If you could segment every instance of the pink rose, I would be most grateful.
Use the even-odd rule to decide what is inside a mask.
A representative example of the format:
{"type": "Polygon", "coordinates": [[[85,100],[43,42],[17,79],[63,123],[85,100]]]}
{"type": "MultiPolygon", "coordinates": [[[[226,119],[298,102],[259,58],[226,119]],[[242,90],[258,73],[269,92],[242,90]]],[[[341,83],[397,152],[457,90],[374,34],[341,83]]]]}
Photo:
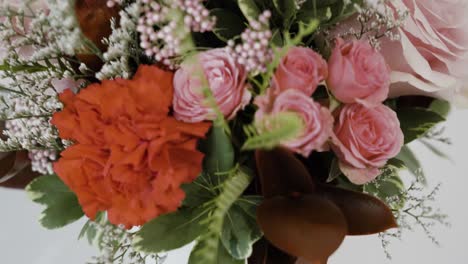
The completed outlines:
{"type": "Polygon", "coordinates": [[[284,112],[290,112],[297,113],[303,119],[304,125],[304,131],[299,137],[293,140],[283,143],[283,146],[306,157],[314,150],[323,151],[327,150],[327,140],[331,137],[333,128],[333,118],[329,110],[313,100],[313,99],[302,92],[294,89],[290,89],[280,93],[272,102],[267,95],[257,97],[255,102],[259,107],[254,120],[261,122],[264,116],[284,112]]]}
{"type": "Polygon", "coordinates": [[[404,143],[404,137],[396,113],[385,105],[381,104],[374,107],[369,107],[359,104],[349,104],[343,106],[339,111],[337,115],[337,121],[334,128],[333,150],[337,155],[340,161],[340,167],[344,174],[355,184],[364,184],[369,182],[376,178],[380,173],[380,169],[386,164],[388,160],[396,156],[400,151],[404,143]]]}
{"type": "Polygon", "coordinates": [[[321,56],[321,55],[308,48],[300,47],[294,47],[289,50],[287,55],[283,58],[276,71],[275,76],[277,85],[280,90],[293,89],[301,90],[307,95],[311,96],[315,91],[320,83],[328,77],[328,69],[326,61],[321,56]]]}
{"type": "Polygon", "coordinates": [[[381,44],[383,53],[392,71],[392,77],[391,96],[410,95],[419,94],[440,97],[468,108],[468,1],[462,0],[397,0],[391,2],[395,8],[409,10],[409,16],[399,31],[400,41],[383,40],[381,44]]]}
{"type": "Polygon", "coordinates": [[[383,56],[366,41],[353,41],[345,42],[341,39],[337,39],[336,44],[329,61],[329,77],[327,81],[329,88],[335,97],[340,101],[344,103],[362,103],[368,105],[375,105],[384,101],[388,96],[390,80],[390,72],[383,56]]]}
{"type": "Polygon", "coordinates": [[[202,69],[211,90],[220,110],[226,118],[230,119],[234,118],[237,112],[250,102],[251,94],[247,88],[246,82],[247,74],[244,67],[236,62],[236,60],[224,49],[214,49],[198,54],[197,60],[183,63],[180,69],[175,73],[174,80],[174,97],[173,101],[174,115],[178,120],[194,123],[214,119],[214,114],[213,109],[207,105],[203,91],[203,83],[198,73],[202,69]]]}

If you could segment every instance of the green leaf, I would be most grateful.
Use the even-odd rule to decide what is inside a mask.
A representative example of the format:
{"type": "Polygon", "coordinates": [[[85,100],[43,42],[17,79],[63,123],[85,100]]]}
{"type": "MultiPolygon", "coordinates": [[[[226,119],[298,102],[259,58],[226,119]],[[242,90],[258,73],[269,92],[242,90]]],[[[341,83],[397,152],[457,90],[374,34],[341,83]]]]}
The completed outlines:
{"type": "Polygon", "coordinates": [[[405,143],[408,143],[422,136],[439,123],[445,121],[445,118],[436,112],[429,109],[419,108],[401,108],[397,110],[397,114],[400,121],[400,125],[405,137],[405,143]]]}
{"type": "Polygon", "coordinates": [[[425,176],[420,162],[417,158],[412,150],[406,145],[404,146],[403,146],[400,152],[396,158],[404,162],[404,163],[410,172],[414,175],[418,177],[420,177],[421,176],[424,180],[425,183],[425,176]]]}
{"type": "Polygon", "coordinates": [[[182,188],[186,195],[186,197],[183,202],[183,206],[194,208],[198,207],[202,205],[212,199],[216,196],[216,194],[213,189],[214,189],[210,181],[210,177],[203,173],[195,180],[195,181],[189,184],[182,185],[182,188]]]}
{"type": "Polygon", "coordinates": [[[246,262],[247,261],[245,259],[241,259],[243,260],[236,259],[231,255],[229,253],[224,246],[220,246],[218,250],[218,255],[217,259],[218,259],[216,263],[223,264],[245,264],[246,262]]]}
{"type": "Polygon", "coordinates": [[[26,187],[26,191],[31,199],[35,202],[46,206],[46,208],[41,215],[40,222],[45,228],[54,229],[65,226],[81,218],[84,214],[76,196],[58,177],[57,175],[45,175],[47,176],[42,176],[33,181],[26,187]]]}
{"type": "Polygon", "coordinates": [[[221,40],[225,42],[238,36],[244,31],[245,27],[244,20],[236,14],[226,9],[219,8],[211,10],[211,15],[216,17],[217,19],[216,27],[214,28],[213,33],[221,40]]]}
{"type": "Polygon", "coordinates": [[[272,36],[272,40],[271,40],[273,44],[277,47],[282,47],[284,45],[284,41],[280,31],[277,29],[273,32],[272,36]]]}
{"type": "Polygon", "coordinates": [[[284,23],[285,26],[289,25],[289,24],[291,20],[296,14],[298,10],[296,5],[296,1],[294,0],[273,0],[274,5],[277,10],[282,16],[284,23]]]}
{"type": "Polygon", "coordinates": [[[388,162],[386,167],[382,170],[382,174],[374,181],[365,185],[364,186],[364,192],[375,196],[379,198],[383,201],[387,203],[392,200],[396,197],[400,198],[399,200],[394,201],[389,205],[395,209],[401,209],[404,205],[406,201],[401,199],[401,193],[402,194],[404,192],[405,188],[404,184],[398,174],[399,170],[405,167],[404,162],[397,159],[393,159],[388,162]]]}
{"type": "Polygon", "coordinates": [[[260,14],[260,10],[254,0],[237,0],[239,7],[241,10],[244,16],[250,21],[256,21],[258,18],[260,14]]]}
{"type": "Polygon", "coordinates": [[[329,177],[328,175],[327,183],[329,183],[335,180],[343,174],[339,166],[339,160],[336,158],[334,158],[330,166],[329,177]]]}
{"type": "Polygon", "coordinates": [[[451,105],[448,101],[439,99],[434,99],[434,100],[428,108],[435,112],[442,116],[442,117],[447,118],[447,117],[451,111],[451,105]]]}
{"type": "Polygon", "coordinates": [[[102,212],[98,213],[95,220],[88,220],[84,226],[83,227],[77,239],[81,239],[86,236],[87,240],[90,245],[95,245],[96,238],[100,235],[97,228],[96,229],[96,224],[105,222],[106,220],[105,213],[102,212]]]}
{"type": "Polygon", "coordinates": [[[202,210],[204,208],[194,209],[186,209],[182,208],[175,212],[157,217],[143,226],[136,234],[133,241],[133,245],[136,250],[144,252],[158,253],[176,249],[184,246],[190,243],[199,237],[205,231],[200,222],[200,220],[207,216],[202,210]]]}
{"type": "Polygon", "coordinates": [[[249,185],[252,179],[252,177],[240,169],[239,169],[229,177],[221,186],[219,196],[213,200],[213,209],[203,221],[205,228],[203,235],[199,238],[195,247],[192,252],[189,260],[189,264],[198,264],[217,263],[219,248],[223,247],[220,241],[222,234],[225,219],[227,214],[233,205],[249,185]]]}
{"type": "Polygon", "coordinates": [[[201,149],[206,155],[203,163],[204,165],[204,171],[210,174],[220,173],[224,173],[230,171],[234,166],[235,156],[233,147],[230,139],[225,132],[222,126],[213,126],[208,134],[207,139],[201,142],[201,149]]]}
{"type": "Polygon", "coordinates": [[[239,260],[248,258],[253,253],[253,244],[262,237],[262,233],[256,221],[256,209],[261,200],[255,198],[251,201],[248,197],[243,197],[237,201],[229,211],[224,222],[222,235],[221,238],[222,243],[231,256],[239,260]]]}

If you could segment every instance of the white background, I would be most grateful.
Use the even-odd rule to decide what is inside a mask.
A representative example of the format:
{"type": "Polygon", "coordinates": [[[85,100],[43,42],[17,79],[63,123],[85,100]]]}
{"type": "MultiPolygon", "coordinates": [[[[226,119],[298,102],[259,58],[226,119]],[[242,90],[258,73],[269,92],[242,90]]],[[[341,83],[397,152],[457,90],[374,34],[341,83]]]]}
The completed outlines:
{"type": "MultiPolygon", "coordinates": [[[[443,187],[434,206],[442,208],[444,212],[450,216],[451,228],[435,227],[434,232],[441,243],[442,247],[436,247],[428,240],[419,228],[413,233],[405,233],[403,241],[395,241],[390,247],[393,258],[391,261],[387,260],[381,248],[379,239],[375,236],[348,238],[340,249],[330,260],[330,264],[378,264],[382,263],[407,264],[464,264],[468,263],[468,126],[468,111],[457,111],[452,114],[447,125],[447,135],[453,140],[454,146],[447,148],[454,162],[441,160],[417,143],[411,145],[422,161],[431,186],[443,182],[443,187]]],[[[96,254],[95,250],[87,245],[85,241],[76,241],[84,220],[60,230],[54,231],[48,231],[41,228],[37,221],[41,211],[41,207],[30,202],[23,192],[10,190],[0,189],[0,264],[83,264],[96,254]]],[[[185,264],[189,253],[189,249],[182,249],[170,255],[166,264],[185,264]]]]}

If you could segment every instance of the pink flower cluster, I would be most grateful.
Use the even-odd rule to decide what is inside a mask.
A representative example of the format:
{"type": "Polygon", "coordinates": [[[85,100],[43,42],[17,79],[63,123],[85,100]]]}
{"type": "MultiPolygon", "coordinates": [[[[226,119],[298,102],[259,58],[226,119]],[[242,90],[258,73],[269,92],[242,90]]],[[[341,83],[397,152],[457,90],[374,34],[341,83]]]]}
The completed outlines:
{"type": "Polygon", "coordinates": [[[293,47],[283,59],[275,73],[274,79],[271,87],[266,94],[256,98],[255,102],[259,109],[255,115],[256,122],[262,122],[263,117],[276,114],[282,112],[292,112],[297,114],[302,118],[304,125],[304,129],[301,135],[295,139],[282,143],[283,146],[290,149],[295,152],[307,157],[313,150],[320,151],[328,150],[327,143],[332,134],[333,118],[329,110],[313,100],[311,96],[315,91],[319,83],[325,80],[328,75],[327,64],[323,58],[317,53],[310,49],[299,47],[293,47]]]}
{"type": "Polygon", "coordinates": [[[273,53],[270,47],[272,33],[269,26],[269,20],[271,17],[271,11],[264,11],[259,17],[258,21],[249,21],[250,28],[247,28],[241,35],[242,43],[236,44],[234,40],[229,40],[227,49],[236,59],[239,64],[244,65],[248,72],[266,72],[267,68],[266,66],[272,59],[273,53]]]}
{"type": "Polygon", "coordinates": [[[184,13],[184,23],[186,28],[191,32],[204,32],[212,30],[216,22],[215,17],[211,17],[208,10],[203,5],[203,0],[182,0],[172,1],[169,7],[156,1],[142,0],[141,3],[142,14],[138,22],[137,30],[140,34],[140,45],[145,51],[146,55],[163,64],[171,69],[175,69],[177,65],[173,60],[182,52],[183,32],[179,25],[170,11],[176,9],[184,13]]]}
{"type": "Polygon", "coordinates": [[[339,159],[342,172],[355,184],[364,184],[376,178],[381,173],[379,169],[383,167],[389,159],[396,156],[404,143],[399,121],[394,111],[381,103],[388,98],[390,79],[389,69],[383,57],[377,50],[373,49],[367,41],[356,41],[348,42],[338,39],[329,61],[329,68],[330,74],[327,80],[328,88],[339,101],[346,104],[338,109],[335,114],[337,120],[334,127],[333,148],[339,159]]]}
{"type": "Polygon", "coordinates": [[[374,179],[380,174],[380,170],[389,160],[398,154],[404,141],[398,118],[393,110],[382,103],[388,97],[390,81],[390,72],[383,56],[366,41],[352,41],[348,42],[338,39],[328,63],[318,54],[311,49],[298,47],[291,48],[280,64],[276,71],[272,85],[267,94],[256,98],[255,102],[259,108],[256,115],[256,121],[260,120],[266,115],[282,112],[293,112],[301,116],[304,122],[304,131],[301,136],[289,142],[283,142],[284,146],[304,156],[308,156],[313,151],[327,150],[329,140],[333,151],[337,154],[342,172],[355,184],[364,184],[374,179]],[[334,97],[343,104],[332,115],[328,109],[315,102],[311,97],[320,83],[326,83],[334,97]]]}

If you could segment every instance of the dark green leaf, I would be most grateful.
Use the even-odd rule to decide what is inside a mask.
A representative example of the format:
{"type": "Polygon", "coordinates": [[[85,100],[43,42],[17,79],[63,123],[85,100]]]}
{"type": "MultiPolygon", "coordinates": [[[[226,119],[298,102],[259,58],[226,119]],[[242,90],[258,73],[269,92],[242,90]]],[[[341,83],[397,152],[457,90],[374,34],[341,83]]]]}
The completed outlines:
{"type": "Polygon", "coordinates": [[[238,2],[239,7],[246,18],[250,21],[256,21],[258,18],[260,14],[260,10],[254,0],[237,0],[238,2]]]}
{"type": "Polygon", "coordinates": [[[235,156],[233,147],[230,138],[226,134],[223,127],[217,126],[213,126],[210,131],[206,140],[203,141],[201,145],[201,149],[206,155],[204,161],[204,171],[211,174],[222,172],[227,172],[231,170],[234,166],[235,156]]]}
{"type": "Polygon", "coordinates": [[[33,201],[46,206],[46,208],[42,213],[40,220],[41,224],[46,228],[51,229],[59,228],[71,223],[81,218],[84,214],[76,196],[56,175],[49,175],[45,176],[41,176],[29,184],[26,188],[26,190],[29,196],[33,201]]]}
{"type": "Polygon", "coordinates": [[[241,197],[229,211],[225,219],[221,239],[222,243],[231,256],[239,260],[248,258],[252,253],[253,244],[262,237],[262,233],[256,222],[256,209],[261,200],[255,197],[252,200],[247,197],[241,197]]]}
{"type": "Polygon", "coordinates": [[[233,258],[233,256],[231,256],[224,246],[220,245],[218,248],[218,259],[217,263],[221,264],[245,264],[246,262],[244,259],[240,260],[233,258]]]}
{"type": "Polygon", "coordinates": [[[201,210],[185,209],[180,209],[173,213],[160,216],[144,225],[140,231],[134,236],[133,245],[138,251],[155,253],[164,252],[182,247],[192,242],[205,231],[200,223],[200,219],[204,219],[205,215],[201,210]]]}
{"type": "Polygon", "coordinates": [[[194,208],[202,205],[206,202],[212,199],[216,196],[216,193],[212,193],[212,188],[209,182],[206,181],[208,176],[202,173],[195,181],[189,184],[182,185],[182,188],[186,194],[186,198],[184,199],[183,204],[185,206],[194,208]]]}
{"type": "Polygon", "coordinates": [[[231,39],[240,35],[244,31],[245,27],[244,20],[236,14],[229,10],[225,9],[220,9],[219,8],[211,10],[211,15],[216,17],[217,21],[216,26],[213,32],[219,39],[226,42],[231,39]]]}
{"type": "Polygon", "coordinates": [[[422,136],[426,133],[437,124],[441,122],[445,121],[445,118],[436,112],[429,109],[419,108],[401,108],[397,110],[398,117],[400,121],[400,125],[405,137],[405,143],[408,143],[422,136]]]}
{"type": "MultiPolygon", "coordinates": [[[[404,184],[397,172],[404,167],[404,163],[397,159],[392,159],[383,170],[382,174],[374,181],[365,185],[364,186],[364,192],[371,194],[379,198],[385,202],[387,202],[391,199],[397,197],[401,198],[401,194],[404,192],[405,188],[404,184]]],[[[399,209],[403,207],[405,203],[405,200],[400,200],[393,204],[394,208],[392,209],[399,209]]]]}
{"type": "Polygon", "coordinates": [[[298,10],[296,6],[296,1],[294,0],[273,0],[274,5],[277,10],[282,16],[284,23],[285,26],[289,25],[289,24],[291,20],[296,14],[298,10]]]}
{"type": "Polygon", "coordinates": [[[406,145],[404,146],[403,146],[400,152],[396,158],[404,162],[404,163],[410,172],[414,175],[418,177],[422,177],[425,179],[424,171],[423,170],[420,162],[415,155],[411,149],[406,145]]]}

